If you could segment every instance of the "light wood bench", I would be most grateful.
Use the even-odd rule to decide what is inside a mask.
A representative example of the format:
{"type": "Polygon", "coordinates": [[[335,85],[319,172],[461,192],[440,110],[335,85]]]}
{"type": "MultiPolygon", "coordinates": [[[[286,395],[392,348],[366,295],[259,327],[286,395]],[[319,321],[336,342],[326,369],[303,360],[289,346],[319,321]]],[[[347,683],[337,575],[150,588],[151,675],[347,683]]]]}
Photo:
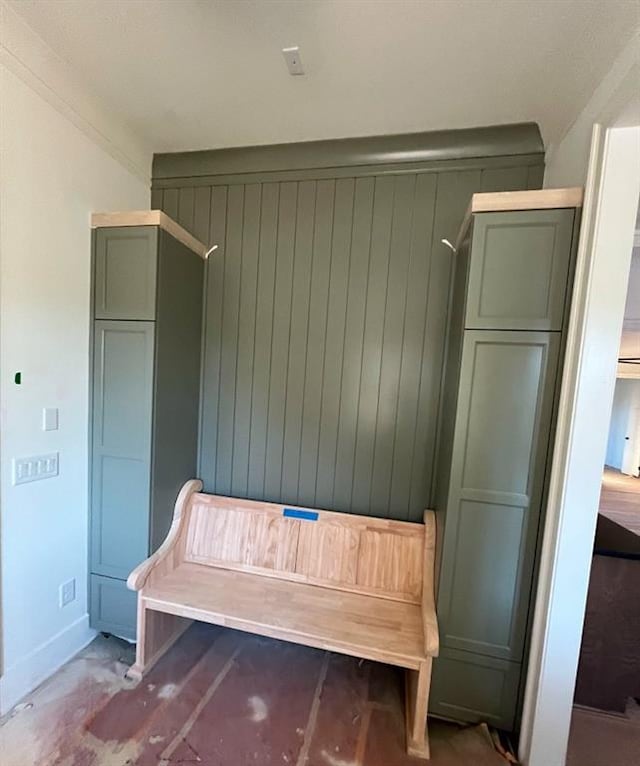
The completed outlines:
{"type": "Polygon", "coordinates": [[[406,729],[408,753],[429,758],[426,723],[432,661],[439,649],[433,590],[435,523],[432,511],[426,511],[423,525],[202,494],[202,482],[193,479],[185,484],[177,499],[172,526],[161,548],[130,574],[127,587],[138,592],[138,638],[136,660],[128,675],[138,679],[155,663],[194,620],[198,620],[406,668],[406,729]]]}

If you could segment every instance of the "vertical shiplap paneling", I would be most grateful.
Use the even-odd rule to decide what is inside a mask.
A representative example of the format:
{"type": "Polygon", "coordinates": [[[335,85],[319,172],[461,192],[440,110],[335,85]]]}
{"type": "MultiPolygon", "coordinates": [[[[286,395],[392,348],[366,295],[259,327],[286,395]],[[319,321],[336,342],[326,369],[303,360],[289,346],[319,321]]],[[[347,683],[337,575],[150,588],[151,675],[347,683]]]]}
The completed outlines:
{"type": "Polygon", "coordinates": [[[333,485],[332,507],[350,508],[353,482],[360,385],[362,370],[366,302],[370,257],[375,178],[358,178],[355,183],[354,209],[347,300],[347,310],[344,334],[344,354],[342,364],[340,407],[336,461],[333,485]]]}
{"type": "Polygon", "coordinates": [[[203,372],[199,469],[206,491],[216,492],[216,466],[218,441],[217,437],[221,350],[222,316],[223,303],[226,227],[228,190],[226,186],[217,186],[211,190],[210,242],[219,245],[219,249],[213,252],[209,258],[205,272],[207,280],[206,291],[206,311],[203,331],[204,339],[203,372]]]}
{"type": "Polygon", "coordinates": [[[179,189],[175,188],[165,188],[163,195],[163,208],[164,212],[176,221],[178,220],[179,202],[179,189]]]}
{"type": "Polygon", "coordinates": [[[487,192],[512,191],[521,190],[528,188],[528,168],[524,166],[519,167],[495,168],[484,169],[482,172],[481,183],[481,192],[487,192]]]}
{"type": "Polygon", "coordinates": [[[271,364],[269,384],[269,392],[264,497],[271,500],[279,499],[281,495],[282,467],[284,442],[285,408],[286,404],[293,277],[293,267],[297,210],[298,182],[286,182],[281,185],[278,216],[278,226],[275,291],[271,350],[271,364]]]}
{"type": "Polygon", "coordinates": [[[366,303],[361,372],[359,386],[359,396],[352,494],[350,506],[355,513],[372,513],[370,504],[373,464],[382,357],[382,342],[384,327],[384,316],[389,266],[389,259],[395,185],[395,178],[391,176],[376,176],[372,225],[370,265],[366,287],[366,303]]]}
{"type": "Polygon", "coordinates": [[[233,456],[231,494],[241,497],[247,496],[248,484],[253,369],[255,352],[255,328],[258,284],[258,257],[261,204],[261,184],[250,184],[245,187],[241,262],[235,394],[235,408],[233,439],[233,456]]]}
{"type": "Polygon", "coordinates": [[[242,246],[244,230],[244,195],[245,187],[241,185],[229,186],[227,205],[227,223],[226,238],[223,256],[224,260],[224,274],[223,279],[219,385],[217,415],[217,453],[215,482],[216,492],[227,495],[231,494],[234,445],[234,427],[236,408],[236,391],[240,300],[241,294],[242,246]]]}
{"type": "Polygon", "coordinates": [[[330,508],[333,500],[333,482],[335,470],[338,428],[340,413],[340,392],[344,351],[344,335],[346,311],[355,183],[354,179],[341,179],[336,182],[331,250],[331,260],[325,341],[324,346],[321,409],[315,500],[315,506],[330,508]]]}
{"type": "Polygon", "coordinates": [[[198,187],[195,189],[194,202],[193,229],[191,230],[194,236],[209,248],[213,244],[210,240],[210,224],[211,202],[211,187],[198,187]]]}
{"type": "Polygon", "coordinates": [[[256,299],[255,343],[253,364],[248,479],[247,495],[251,498],[259,499],[264,497],[270,377],[271,367],[273,323],[275,292],[276,258],[277,247],[280,187],[278,183],[267,183],[262,186],[258,266],[258,287],[256,299]]]}
{"type": "Polygon", "coordinates": [[[543,187],[544,174],[545,170],[544,165],[538,165],[528,166],[527,179],[527,189],[539,189],[543,187]]]}
{"type": "Polygon", "coordinates": [[[163,189],[151,189],[151,210],[163,210],[163,189]]]}
{"type": "Polygon", "coordinates": [[[303,403],[298,484],[298,504],[313,506],[315,502],[318,467],[318,448],[319,444],[325,345],[329,299],[329,283],[331,267],[331,249],[335,204],[335,180],[320,180],[317,184],[312,251],[311,276],[305,369],[305,382],[303,403]]]}
{"type": "MultiPolygon", "coordinates": [[[[426,296],[428,291],[435,204],[436,176],[429,174],[417,175],[413,205],[413,215],[409,248],[409,264],[408,273],[397,412],[395,423],[389,508],[389,515],[394,518],[403,519],[415,518],[417,509],[411,506],[411,485],[416,429],[430,422],[431,410],[420,411],[422,372],[421,367],[427,305],[426,296]]],[[[426,432],[432,443],[435,438],[435,430],[432,426],[426,432]]],[[[431,385],[425,392],[433,398],[436,392],[431,385]]],[[[433,406],[426,395],[423,402],[433,406]]]]}
{"type": "Polygon", "coordinates": [[[419,521],[430,497],[452,260],[441,238],[455,239],[471,194],[482,189],[505,189],[535,185],[539,176],[524,167],[477,170],[241,184],[164,190],[153,199],[207,244],[220,244],[207,266],[200,470],[207,491],[419,521]]]}
{"type": "Polygon", "coordinates": [[[405,319],[412,225],[413,225],[416,176],[407,175],[395,177],[395,185],[387,286],[384,304],[384,324],[382,340],[382,353],[374,444],[373,465],[369,505],[376,508],[377,513],[387,515],[389,510],[389,501],[391,486],[397,410],[400,391],[400,376],[405,319]]]}
{"type": "Polygon", "coordinates": [[[193,233],[194,229],[195,199],[195,191],[194,187],[186,187],[179,190],[178,205],[178,213],[177,222],[187,230],[193,233]]]}
{"type": "Polygon", "coordinates": [[[301,431],[305,381],[312,267],[313,242],[316,196],[316,181],[304,181],[299,184],[297,204],[292,296],[286,393],[281,491],[281,496],[284,502],[297,503],[300,465],[301,431]]]}
{"type": "Polygon", "coordinates": [[[446,335],[453,257],[451,250],[441,242],[443,238],[455,242],[472,194],[481,187],[481,170],[442,172],[437,177],[436,197],[429,277],[427,291],[427,309],[424,341],[421,358],[421,380],[418,407],[420,417],[416,422],[412,460],[410,499],[409,503],[413,514],[422,504],[425,508],[430,501],[440,389],[443,376],[445,339],[446,335]]]}

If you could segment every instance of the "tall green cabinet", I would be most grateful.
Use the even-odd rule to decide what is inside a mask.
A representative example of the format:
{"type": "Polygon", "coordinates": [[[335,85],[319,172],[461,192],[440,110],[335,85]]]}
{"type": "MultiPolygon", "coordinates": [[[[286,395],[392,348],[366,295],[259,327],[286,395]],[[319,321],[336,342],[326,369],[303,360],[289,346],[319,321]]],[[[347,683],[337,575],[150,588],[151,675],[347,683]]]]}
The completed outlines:
{"type": "Polygon", "coordinates": [[[135,638],[136,596],[126,588],[126,579],[131,570],[161,544],[170,526],[175,497],[184,481],[196,475],[197,461],[204,247],[159,210],[138,213],[100,214],[93,217],[90,482],[90,621],[93,628],[131,639],[135,638]]]}
{"type": "Polygon", "coordinates": [[[509,731],[516,726],[524,675],[527,627],[530,618],[538,542],[550,457],[565,327],[568,317],[581,195],[579,190],[540,191],[474,195],[467,220],[458,239],[440,428],[434,507],[437,513],[439,578],[437,600],[442,652],[434,667],[430,705],[431,713],[456,720],[483,721],[509,731]]]}

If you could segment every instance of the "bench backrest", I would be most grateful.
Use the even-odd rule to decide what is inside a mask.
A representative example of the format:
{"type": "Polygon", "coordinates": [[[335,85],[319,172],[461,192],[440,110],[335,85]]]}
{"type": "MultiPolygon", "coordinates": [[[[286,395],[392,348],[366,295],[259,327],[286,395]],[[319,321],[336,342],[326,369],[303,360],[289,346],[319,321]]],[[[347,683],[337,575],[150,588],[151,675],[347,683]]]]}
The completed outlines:
{"type": "Polygon", "coordinates": [[[269,576],[414,603],[421,603],[425,564],[433,568],[433,521],[430,514],[425,518],[426,525],[324,511],[197,493],[191,499],[182,555],[185,561],[269,576]]]}

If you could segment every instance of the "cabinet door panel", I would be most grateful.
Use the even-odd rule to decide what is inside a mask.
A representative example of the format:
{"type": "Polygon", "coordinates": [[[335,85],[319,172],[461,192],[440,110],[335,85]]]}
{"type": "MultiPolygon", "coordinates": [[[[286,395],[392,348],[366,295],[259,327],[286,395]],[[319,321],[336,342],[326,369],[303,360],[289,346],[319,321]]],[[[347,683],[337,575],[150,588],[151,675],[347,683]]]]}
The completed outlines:
{"type": "Polygon", "coordinates": [[[434,715],[470,723],[486,722],[496,727],[509,731],[513,729],[521,668],[520,664],[455,650],[443,649],[434,663],[429,704],[429,712],[434,715]]]}
{"type": "Polygon", "coordinates": [[[92,433],[93,447],[91,536],[92,572],[125,579],[132,569],[148,555],[152,392],[154,344],[154,322],[96,321],[94,329],[93,415],[92,433]]]}
{"type": "Polygon", "coordinates": [[[439,596],[439,616],[443,646],[516,661],[522,658],[526,622],[543,485],[559,346],[558,334],[513,332],[465,331],[443,554],[439,596]]]}
{"type": "Polygon", "coordinates": [[[157,255],[157,227],[144,226],[140,227],[125,227],[103,228],[97,230],[95,240],[95,284],[94,307],[96,319],[151,320],[155,319],[157,255]]]}
{"type": "Polygon", "coordinates": [[[561,330],[564,317],[573,225],[575,213],[573,209],[555,209],[497,213],[476,214],[474,222],[473,249],[465,326],[470,329],[561,330]]]}
{"type": "Polygon", "coordinates": [[[127,639],[135,640],[136,630],[137,593],[127,590],[125,581],[97,575],[91,575],[91,606],[90,610],[91,626],[96,630],[108,632],[127,639]]]}

